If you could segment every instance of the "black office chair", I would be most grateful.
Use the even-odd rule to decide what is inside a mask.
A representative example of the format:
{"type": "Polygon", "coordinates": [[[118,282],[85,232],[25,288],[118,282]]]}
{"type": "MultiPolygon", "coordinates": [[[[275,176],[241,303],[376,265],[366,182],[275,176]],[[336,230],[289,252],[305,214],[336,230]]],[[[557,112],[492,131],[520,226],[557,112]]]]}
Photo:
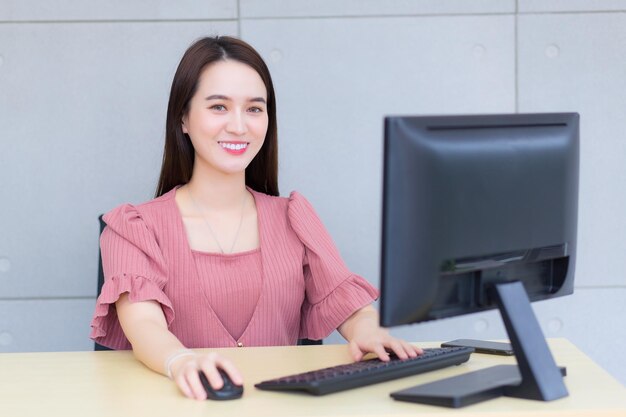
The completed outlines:
{"type": "MultiPolygon", "coordinates": [[[[101,292],[102,287],[104,283],[104,276],[102,262],[102,257],[99,249],[99,260],[98,279],[97,296],[99,296],[101,292]]],[[[323,342],[323,340],[299,339],[296,345],[321,345],[323,342]]],[[[97,343],[94,343],[94,350],[96,351],[113,350],[97,343]]],[[[104,229],[106,224],[103,220],[103,215],[99,215],[100,235],[104,229]]]]}
{"type": "MultiPolygon", "coordinates": [[[[98,251],[99,255],[98,281],[97,292],[97,296],[99,296],[101,292],[104,281],[104,276],[103,269],[101,252],[99,247],[98,251]]],[[[106,347],[94,342],[94,350],[98,351],[113,350],[107,347],[106,347]]],[[[103,220],[103,215],[98,216],[100,228],[100,235],[107,224],[103,220]]]]}

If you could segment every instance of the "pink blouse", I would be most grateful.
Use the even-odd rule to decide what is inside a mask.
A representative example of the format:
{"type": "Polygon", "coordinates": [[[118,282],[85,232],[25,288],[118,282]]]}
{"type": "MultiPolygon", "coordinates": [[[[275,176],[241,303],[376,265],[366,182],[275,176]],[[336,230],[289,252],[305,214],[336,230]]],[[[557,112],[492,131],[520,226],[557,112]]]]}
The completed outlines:
{"type": "Polygon", "coordinates": [[[213,272],[196,264],[197,257],[205,255],[190,250],[180,213],[174,199],[176,188],[160,197],[138,206],[122,205],[103,216],[107,226],[100,237],[105,283],[97,300],[92,326],[91,338],[102,345],[117,349],[131,348],[119,324],[114,304],[122,293],[128,292],[131,302],[154,300],[161,304],[170,331],[189,348],[249,346],[292,345],[300,338],[321,339],[327,336],[355,311],[373,301],[379,294],[367,281],[348,270],[327,232],[309,202],[296,191],[287,198],[275,197],[250,190],[256,202],[260,245],[258,263],[260,270],[260,291],[254,302],[248,293],[244,309],[233,308],[239,301],[223,293],[223,276],[218,277],[219,271],[229,270],[235,274],[251,266],[229,265],[229,256],[213,259],[220,264],[213,272]],[[242,321],[244,325],[238,330],[231,324],[242,321]],[[228,326],[223,321],[225,313],[237,316],[227,318],[228,326]],[[202,276],[208,272],[217,276],[202,276]]]}
{"type": "Polygon", "coordinates": [[[254,312],[262,287],[262,257],[259,249],[232,254],[221,254],[192,251],[202,286],[208,289],[205,293],[209,304],[228,332],[236,339],[242,335],[254,312]]]}

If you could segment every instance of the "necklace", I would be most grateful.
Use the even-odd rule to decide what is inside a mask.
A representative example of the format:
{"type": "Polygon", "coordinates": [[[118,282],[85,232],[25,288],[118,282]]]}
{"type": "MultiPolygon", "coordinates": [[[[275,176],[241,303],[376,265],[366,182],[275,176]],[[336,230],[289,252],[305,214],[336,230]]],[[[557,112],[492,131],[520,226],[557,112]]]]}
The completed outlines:
{"type": "MultiPolygon", "coordinates": [[[[187,189],[190,198],[194,207],[199,214],[202,218],[215,242],[223,255],[225,253],[208,221],[193,197],[189,186],[187,189]]],[[[241,211],[241,215],[238,227],[232,244],[230,249],[229,254],[233,252],[234,247],[238,239],[242,224],[244,215],[244,211],[246,196],[245,192],[242,200],[241,211]]]]}

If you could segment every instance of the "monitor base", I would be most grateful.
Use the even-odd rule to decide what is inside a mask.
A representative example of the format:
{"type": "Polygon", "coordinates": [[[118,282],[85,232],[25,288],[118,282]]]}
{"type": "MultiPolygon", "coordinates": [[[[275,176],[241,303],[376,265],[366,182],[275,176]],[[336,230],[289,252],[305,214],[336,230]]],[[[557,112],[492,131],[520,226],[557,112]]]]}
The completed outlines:
{"type": "MultiPolygon", "coordinates": [[[[458,408],[506,395],[508,390],[520,385],[522,381],[518,366],[514,365],[499,365],[480,370],[398,391],[390,394],[395,400],[413,402],[454,408],[458,408]]],[[[565,368],[560,367],[561,374],[565,376],[566,372],[565,368]]]]}

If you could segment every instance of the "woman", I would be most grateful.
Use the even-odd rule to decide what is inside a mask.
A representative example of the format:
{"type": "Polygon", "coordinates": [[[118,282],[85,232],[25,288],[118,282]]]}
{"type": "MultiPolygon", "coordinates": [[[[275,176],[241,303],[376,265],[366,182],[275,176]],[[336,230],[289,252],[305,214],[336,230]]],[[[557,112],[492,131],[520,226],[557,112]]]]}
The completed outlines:
{"type": "Polygon", "coordinates": [[[185,396],[198,399],[207,398],[197,373],[202,370],[215,390],[223,385],[218,370],[223,369],[237,385],[243,382],[241,374],[228,359],[216,353],[196,354],[190,348],[295,344],[298,338],[323,339],[336,328],[349,343],[350,352],[357,362],[369,351],[388,361],[387,348],[402,358],[418,356],[421,350],[391,336],[379,326],[377,313],[370,305],[378,293],[371,285],[348,270],[309,202],[295,191],[289,198],[278,198],[276,110],[274,91],[269,71],[259,54],[245,42],[227,36],[197,40],[186,52],[179,65],[172,84],[167,116],[165,149],[156,199],[137,206],[122,205],[104,216],[107,225],[100,240],[106,280],[96,306],[91,337],[99,343],[117,349],[132,348],[136,357],[148,367],[173,379],[185,396]]]}

